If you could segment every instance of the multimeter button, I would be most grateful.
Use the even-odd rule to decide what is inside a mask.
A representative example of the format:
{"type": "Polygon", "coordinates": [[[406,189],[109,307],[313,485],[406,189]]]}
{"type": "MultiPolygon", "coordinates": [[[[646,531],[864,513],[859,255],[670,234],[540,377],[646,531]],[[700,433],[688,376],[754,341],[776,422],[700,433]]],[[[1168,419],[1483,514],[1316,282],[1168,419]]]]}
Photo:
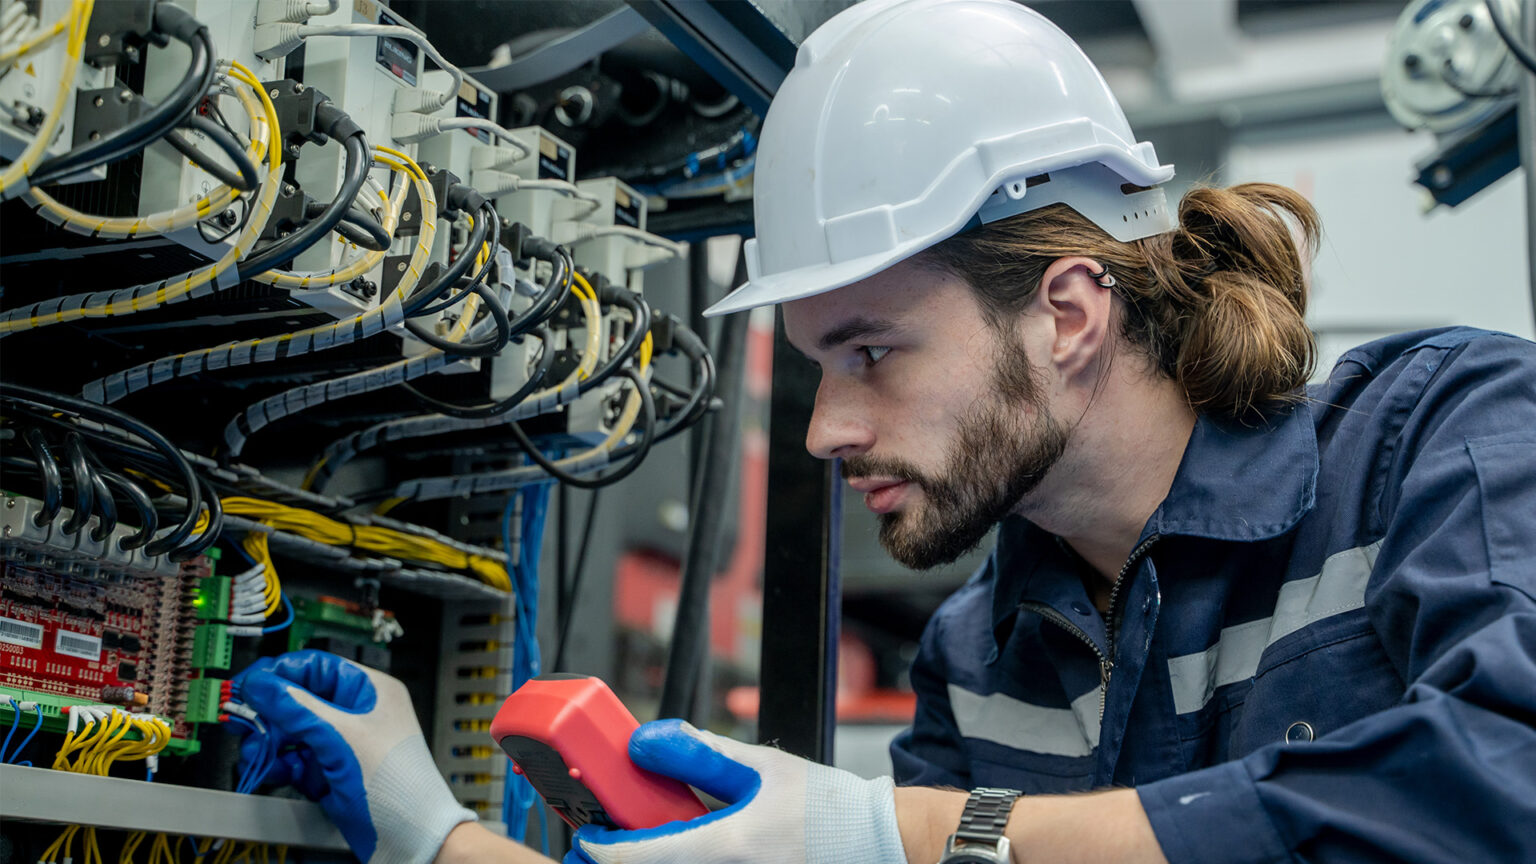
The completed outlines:
{"type": "Polygon", "coordinates": [[[581,769],[572,767],[567,771],[568,775],[574,780],[580,780],[582,775],[581,769]]]}

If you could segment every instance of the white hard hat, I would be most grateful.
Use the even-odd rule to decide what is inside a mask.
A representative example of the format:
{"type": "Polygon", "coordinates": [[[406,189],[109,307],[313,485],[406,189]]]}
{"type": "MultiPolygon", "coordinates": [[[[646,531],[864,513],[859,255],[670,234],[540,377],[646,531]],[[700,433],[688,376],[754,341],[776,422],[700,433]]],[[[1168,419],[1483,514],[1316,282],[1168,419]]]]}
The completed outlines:
{"type": "Polygon", "coordinates": [[[1122,242],[1173,230],[1173,218],[1159,185],[1174,176],[1172,165],[1160,165],[1150,142],[1137,143],[1118,103],[1095,67],[1069,37],[1040,14],[1008,0],[865,0],[830,19],[805,40],[765,119],[756,158],[754,206],[757,237],[744,245],[749,281],[704,313],[711,316],[808,297],[864,279],[962,230],[974,220],[988,222],[1063,201],[1122,242]]]}

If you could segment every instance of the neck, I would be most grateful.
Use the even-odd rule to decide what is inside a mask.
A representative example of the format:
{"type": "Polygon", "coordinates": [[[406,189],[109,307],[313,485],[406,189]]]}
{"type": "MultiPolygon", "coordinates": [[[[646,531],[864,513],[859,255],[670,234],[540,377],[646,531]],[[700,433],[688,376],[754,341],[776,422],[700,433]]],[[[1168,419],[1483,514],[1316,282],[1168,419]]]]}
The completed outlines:
{"type": "Polygon", "coordinates": [[[1088,587],[1099,606],[1107,606],[1109,593],[1132,552],[1149,518],[1167,496],[1197,419],[1176,384],[1162,377],[1127,376],[1111,373],[1101,392],[1082,410],[1082,419],[1074,428],[1068,450],[1039,487],[1021,503],[1015,512],[1063,539],[1093,568],[1099,578],[1088,587]]]}

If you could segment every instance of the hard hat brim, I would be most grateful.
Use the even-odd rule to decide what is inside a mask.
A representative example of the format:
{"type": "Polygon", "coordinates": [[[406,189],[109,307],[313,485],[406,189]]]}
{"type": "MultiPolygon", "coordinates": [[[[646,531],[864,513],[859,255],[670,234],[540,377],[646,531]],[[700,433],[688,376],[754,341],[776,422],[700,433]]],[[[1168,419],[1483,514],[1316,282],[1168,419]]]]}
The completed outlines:
{"type": "Polygon", "coordinates": [[[702,315],[708,318],[745,311],[762,306],[781,304],[814,296],[843,287],[874,275],[920,251],[920,247],[902,250],[898,253],[881,253],[830,264],[810,266],[787,272],[752,279],[706,309],[702,315]]]}

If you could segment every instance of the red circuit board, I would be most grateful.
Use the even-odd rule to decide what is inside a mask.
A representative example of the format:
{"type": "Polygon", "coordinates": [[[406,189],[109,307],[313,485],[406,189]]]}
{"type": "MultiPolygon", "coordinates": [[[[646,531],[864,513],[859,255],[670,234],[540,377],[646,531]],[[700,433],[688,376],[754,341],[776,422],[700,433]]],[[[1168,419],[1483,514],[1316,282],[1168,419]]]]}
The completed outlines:
{"type": "Polygon", "coordinates": [[[207,575],[207,565],[200,561],[185,567],[178,578],[120,578],[114,581],[87,578],[10,562],[0,565],[0,685],[102,702],[104,687],[129,687],[148,698],[147,710],[175,720],[175,735],[186,738],[192,732],[184,719],[188,670],[187,655],[195,621],[186,592],[198,575],[207,575]]]}

